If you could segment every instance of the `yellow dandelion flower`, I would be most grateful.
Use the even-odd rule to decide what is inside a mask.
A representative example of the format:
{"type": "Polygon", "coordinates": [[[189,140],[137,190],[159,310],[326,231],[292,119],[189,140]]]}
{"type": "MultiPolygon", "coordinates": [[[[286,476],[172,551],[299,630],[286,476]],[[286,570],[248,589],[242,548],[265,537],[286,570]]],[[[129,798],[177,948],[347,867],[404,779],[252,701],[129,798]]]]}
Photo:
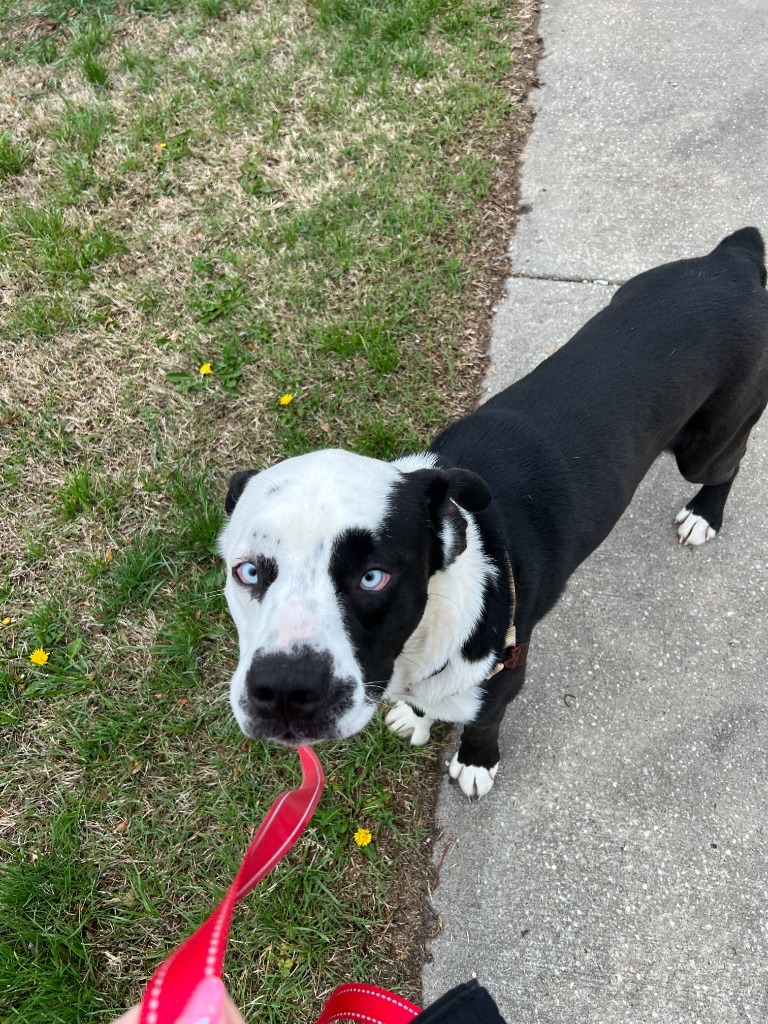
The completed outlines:
{"type": "Polygon", "coordinates": [[[212,373],[212,367],[209,361],[200,366],[198,371],[200,375],[207,375],[212,373]]]}
{"type": "Polygon", "coordinates": [[[11,619],[10,617],[6,617],[2,619],[2,623],[5,627],[11,623],[11,619]]]}
{"type": "Polygon", "coordinates": [[[288,393],[283,395],[279,400],[279,404],[282,406],[288,405],[293,399],[293,395],[288,393]]]}
{"type": "Polygon", "coordinates": [[[370,844],[372,840],[372,834],[368,829],[362,828],[358,828],[354,834],[353,838],[355,843],[360,847],[364,847],[370,844]]]}
{"type": "Polygon", "coordinates": [[[46,664],[49,659],[49,655],[43,648],[38,648],[31,653],[29,657],[33,664],[41,666],[46,664]]]}

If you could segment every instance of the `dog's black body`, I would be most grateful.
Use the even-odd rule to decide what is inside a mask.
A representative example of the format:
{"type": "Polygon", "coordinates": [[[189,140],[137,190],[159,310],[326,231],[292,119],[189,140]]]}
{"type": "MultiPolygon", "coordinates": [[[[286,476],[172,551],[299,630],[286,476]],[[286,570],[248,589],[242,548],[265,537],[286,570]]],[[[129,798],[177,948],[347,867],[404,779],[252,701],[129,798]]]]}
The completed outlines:
{"type": "Polygon", "coordinates": [[[661,451],[671,450],[685,479],[702,487],[678,517],[680,540],[697,545],[715,536],[750,433],[768,401],[768,301],[763,243],[758,230],[746,227],[727,238],[708,256],[668,264],[632,278],[576,336],[528,375],[437,436],[430,451],[389,464],[338,451],[318,452],[285,461],[265,471],[235,474],[227,500],[228,521],[219,544],[228,564],[227,598],[240,634],[240,661],[230,689],[233,709],[247,735],[293,743],[347,736],[363,727],[382,698],[397,702],[387,718],[391,729],[424,743],[434,718],[463,723],[462,745],[449,770],[468,795],[488,793],[499,761],[498,732],[505,707],[524,685],[525,659],[508,657],[502,671],[487,676],[504,656],[511,611],[510,563],[516,591],[516,644],[527,644],[537,623],[550,611],[576,567],[604,540],[628,505],[640,481],[661,451]]]}
{"type": "MultiPolygon", "coordinates": [[[[750,432],[768,402],[768,301],[763,243],[758,230],[746,227],[725,239],[710,255],[660,266],[631,279],[617,291],[610,302],[565,345],[532,372],[441,433],[431,446],[442,466],[458,466],[475,472],[490,485],[495,500],[487,510],[475,514],[496,561],[502,544],[510,555],[517,592],[516,625],[518,642],[528,641],[536,624],[551,610],[576,567],[605,539],[627,507],[639,483],[661,451],[672,450],[684,479],[704,486],[686,507],[704,518],[715,531],[720,529],[726,500],[744,454],[750,432]]],[[[507,703],[522,689],[525,665],[496,675],[487,684],[481,716],[465,728],[458,756],[460,763],[491,767],[499,762],[498,729],[507,703]]],[[[485,628],[495,619],[497,637],[506,630],[504,603],[497,592],[496,608],[488,607],[485,628]]]]}

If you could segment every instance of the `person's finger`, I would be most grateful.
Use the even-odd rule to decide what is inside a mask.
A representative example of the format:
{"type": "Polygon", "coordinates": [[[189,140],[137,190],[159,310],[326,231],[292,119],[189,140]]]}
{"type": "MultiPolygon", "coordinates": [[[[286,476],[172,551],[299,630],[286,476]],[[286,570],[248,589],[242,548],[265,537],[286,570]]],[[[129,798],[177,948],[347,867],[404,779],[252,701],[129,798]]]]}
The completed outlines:
{"type": "Polygon", "coordinates": [[[219,978],[213,977],[207,977],[197,985],[176,1024],[208,1024],[208,1022],[219,1022],[224,1017],[226,993],[223,984],[219,978]]]}
{"type": "Polygon", "coordinates": [[[129,1010],[114,1022],[114,1024],[138,1024],[140,1017],[140,1006],[137,1005],[129,1010]]]}
{"type": "MultiPolygon", "coordinates": [[[[220,979],[206,979],[194,991],[176,1024],[199,1024],[200,1019],[221,1020],[221,1024],[245,1024],[245,1020],[231,998],[225,992],[220,979]],[[220,1018],[216,1014],[221,1014],[220,1018]]],[[[113,1023],[115,1024],[139,1024],[141,1007],[134,1006],[113,1023]]]]}
{"type": "Polygon", "coordinates": [[[231,999],[227,993],[223,1019],[223,1024],[245,1024],[245,1021],[239,1010],[231,999]]]}

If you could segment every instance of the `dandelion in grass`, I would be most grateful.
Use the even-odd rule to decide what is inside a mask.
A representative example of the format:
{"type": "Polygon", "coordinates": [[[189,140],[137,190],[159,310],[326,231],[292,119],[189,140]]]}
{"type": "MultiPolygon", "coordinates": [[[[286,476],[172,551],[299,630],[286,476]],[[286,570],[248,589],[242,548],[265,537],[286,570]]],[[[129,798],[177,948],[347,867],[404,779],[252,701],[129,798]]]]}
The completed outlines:
{"type": "Polygon", "coordinates": [[[279,398],[279,404],[282,406],[286,406],[293,401],[293,394],[285,394],[279,398]]]}
{"type": "Polygon", "coordinates": [[[355,843],[360,847],[366,847],[372,842],[372,834],[368,829],[362,828],[358,828],[354,834],[353,838],[355,843]]]}
{"type": "Polygon", "coordinates": [[[212,373],[212,367],[210,362],[206,362],[201,365],[198,370],[199,374],[203,376],[208,375],[212,373]]]}
{"type": "Polygon", "coordinates": [[[32,652],[29,656],[31,662],[36,665],[41,666],[45,665],[49,659],[49,655],[43,648],[38,648],[32,652]]]}

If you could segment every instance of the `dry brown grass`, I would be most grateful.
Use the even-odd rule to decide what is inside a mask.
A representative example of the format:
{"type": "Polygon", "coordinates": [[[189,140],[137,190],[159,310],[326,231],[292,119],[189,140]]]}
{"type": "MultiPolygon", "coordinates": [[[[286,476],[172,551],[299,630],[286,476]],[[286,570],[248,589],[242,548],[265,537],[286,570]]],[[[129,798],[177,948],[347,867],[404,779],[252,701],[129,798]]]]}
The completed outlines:
{"type": "MultiPolygon", "coordinates": [[[[325,73],[335,55],[319,40],[307,5],[265,2],[192,31],[182,13],[161,19],[122,12],[110,40],[97,54],[110,73],[105,91],[88,84],[77,61],[44,67],[19,60],[0,67],[0,130],[29,145],[30,160],[22,174],[0,180],[0,234],[19,209],[61,208],[66,234],[59,249],[105,228],[119,242],[81,278],[50,272],[58,254],[23,236],[0,271],[0,465],[0,564],[5,575],[2,615],[13,620],[0,634],[8,660],[6,707],[13,708],[14,763],[5,764],[0,839],[30,863],[63,842],[50,823],[74,800],[89,808],[73,833],[101,874],[94,885],[102,919],[86,937],[100,986],[115,1000],[133,998],[151,960],[183,934],[226,856],[244,841],[267,766],[232,742],[222,687],[233,651],[204,534],[174,548],[185,518],[209,522],[193,492],[174,503],[180,480],[206,478],[211,505],[217,505],[230,469],[268,463],[305,445],[364,443],[383,456],[395,442],[376,433],[390,423],[399,443],[422,444],[437,424],[470,408],[479,392],[494,301],[506,275],[505,253],[517,211],[517,159],[532,116],[524,101],[538,54],[535,3],[518,6],[519,28],[505,39],[517,58],[502,87],[515,103],[489,130],[480,110],[436,168],[429,165],[430,142],[447,116],[447,98],[462,80],[454,51],[461,43],[435,35],[428,43],[446,66],[421,81],[393,72],[388,103],[351,89],[334,115],[334,91],[349,88],[325,73]],[[142,555],[156,532],[168,543],[168,567],[149,606],[132,597],[114,607],[130,554],[142,555]],[[360,348],[340,356],[326,341],[335,329],[365,330],[365,308],[386,341],[395,337],[399,363],[382,373],[360,348]],[[110,119],[80,178],[62,169],[79,144],[59,141],[72,113],[105,108],[110,119]],[[265,69],[264,101],[249,111],[201,84],[206,79],[253,88],[253,64],[242,56],[255,46],[265,69]],[[439,185],[473,155],[495,168],[479,206],[460,184],[439,185]],[[154,903],[168,910],[168,901],[148,883],[153,856],[166,886],[190,872],[165,920],[141,914],[141,883],[154,903]],[[199,296],[240,282],[244,299],[206,323],[200,317],[199,296]],[[198,361],[210,358],[219,372],[229,343],[243,375],[235,387],[197,377],[198,361]],[[89,685],[66,694],[72,670],[61,651],[76,637],[82,640],[89,685]],[[372,199],[338,236],[328,225],[360,185],[372,199]],[[393,149],[407,140],[410,165],[396,196],[385,191],[393,149]],[[197,614],[203,631],[190,653],[156,653],[177,643],[181,622],[197,614]],[[355,247],[358,234],[387,218],[401,218],[400,240],[381,231],[363,257],[355,247]],[[64,498],[86,466],[94,488],[81,507],[66,515],[64,498]],[[53,636],[51,677],[30,668],[27,655],[53,636]],[[390,295],[374,274],[379,250],[387,252],[400,294],[390,295]],[[455,280],[436,276],[425,306],[418,296],[424,280],[456,252],[455,280]],[[442,205],[453,211],[424,240],[417,232],[442,205]],[[48,679],[51,695],[26,701],[24,688],[48,679]],[[156,72],[150,83],[127,57],[150,58],[156,72]],[[262,177],[264,193],[243,189],[244,170],[262,177]],[[30,299],[40,300],[50,322],[23,313],[30,299]],[[322,214],[307,230],[319,239],[286,228],[322,214]],[[282,412],[276,399],[286,390],[296,397],[282,412]],[[227,788],[244,804],[232,810],[227,788]],[[91,734],[104,734],[104,754],[91,734]]],[[[357,920],[329,953],[326,968],[301,977],[304,1003],[296,1019],[308,1019],[333,974],[349,976],[362,944],[376,951],[376,981],[417,1000],[429,916],[430,848],[426,841],[404,854],[402,835],[382,827],[377,836],[378,865],[347,854],[335,865],[334,896],[357,920]]],[[[407,751],[403,770],[386,775],[387,801],[376,808],[415,834],[429,833],[435,778],[442,772],[435,749],[418,761],[407,751]]],[[[254,913],[235,928],[231,985],[252,991],[253,963],[274,976],[285,956],[277,943],[259,945],[262,926],[254,913]]],[[[328,837],[311,832],[293,866],[328,873],[328,837]]],[[[366,800],[352,781],[333,783],[328,799],[359,809],[366,800]]],[[[290,876],[288,868],[258,894],[267,907],[290,876]]],[[[265,1021],[272,1009],[263,993],[253,1001],[265,1021]]],[[[15,25],[21,46],[30,25],[15,25]]]]}

